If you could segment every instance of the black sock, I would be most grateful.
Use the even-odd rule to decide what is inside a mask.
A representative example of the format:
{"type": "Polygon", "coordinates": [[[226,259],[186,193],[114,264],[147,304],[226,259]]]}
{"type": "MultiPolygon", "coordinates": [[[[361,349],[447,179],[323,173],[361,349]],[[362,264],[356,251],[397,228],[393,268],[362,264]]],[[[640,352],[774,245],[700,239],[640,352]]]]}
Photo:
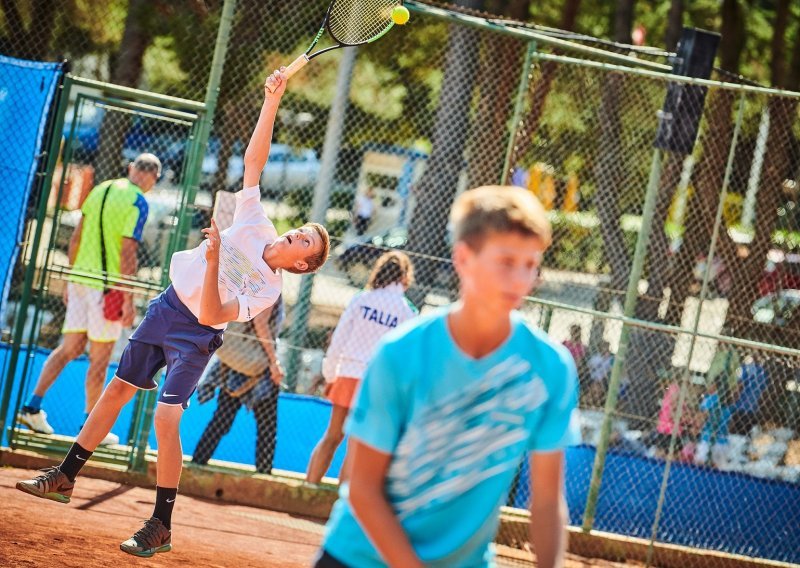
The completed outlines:
{"type": "Polygon", "coordinates": [[[164,524],[166,528],[171,530],[171,517],[177,493],[177,488],[167,488],[156,486],[156,500],[153,514],[152,516],[159,519],[164,524]]]}
{"type": "Polygon", "coordinates": [[[85,449],[76,442],[72,446],[59,468],[71,481],[74,481],[77,475],[86,462],[91,456],[93,452],[85,449]]]}

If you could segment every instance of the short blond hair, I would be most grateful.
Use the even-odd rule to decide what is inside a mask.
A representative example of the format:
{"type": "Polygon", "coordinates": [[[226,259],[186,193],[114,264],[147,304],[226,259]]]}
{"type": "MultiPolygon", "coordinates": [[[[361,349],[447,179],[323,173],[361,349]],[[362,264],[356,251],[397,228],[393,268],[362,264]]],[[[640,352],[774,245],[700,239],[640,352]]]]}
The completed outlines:
{"type": "Polygon", "coordinates": [[[292,268],[286,269],[287,271],[298,274],[314,273],[321,268],[328,259],[330,248],[330,237],[325,227],[318,223],[308,222],[299,229],[310,228],[316,231],[320,238],[322,245],[320,250],[315,251],[305,258],[308,267],[303,271],[292,268]]]}
{"type": "Polygon", "coordinates": [[[456,199],[452,208],[450,217],[453,229],[455,242],[464,242],[474,250],[480,250],[489,234],[508,233],[516,233],[537,238],[548,248],[552,240],[551,226],[544,208],[538,199],[527,190],[514,186],[483,186],[465,192],[456,199]]]}

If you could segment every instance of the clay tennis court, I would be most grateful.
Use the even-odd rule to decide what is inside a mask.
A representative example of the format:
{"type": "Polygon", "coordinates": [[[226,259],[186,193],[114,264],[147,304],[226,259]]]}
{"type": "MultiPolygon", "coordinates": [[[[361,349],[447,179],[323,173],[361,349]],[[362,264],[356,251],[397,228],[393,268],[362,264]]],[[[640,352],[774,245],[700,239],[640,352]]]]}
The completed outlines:
{"type": "MultiPolygon", "coordinates": [[[[0,469],[0,501],[3,505],[0,515],[0,566],[17,567],[61,566],[94,568],[115,565],[234,567],[256,566],[293,568],[310,566],[322,536],[323,524],[318,521],[276,512],[217,501],[181,496],[176,506],[173,524],[173,551],[146,559],[129,556],[119,550],[119,543],[131,536],[151,513],[154,494],[152,490],[84,477],[79,478],[70,504],[65,505],[32,497],[14,489],[17,481],[35,475],[37,471],[5,467],[0,469]]],[[[612,568],[635,565],[583,559],[572,555],[565,566],[569,568],[612,568]]],[[[514,566],[529,565],[523,554],[505,550],[511,557],[500,558],[500,565],[514,566]]]]}

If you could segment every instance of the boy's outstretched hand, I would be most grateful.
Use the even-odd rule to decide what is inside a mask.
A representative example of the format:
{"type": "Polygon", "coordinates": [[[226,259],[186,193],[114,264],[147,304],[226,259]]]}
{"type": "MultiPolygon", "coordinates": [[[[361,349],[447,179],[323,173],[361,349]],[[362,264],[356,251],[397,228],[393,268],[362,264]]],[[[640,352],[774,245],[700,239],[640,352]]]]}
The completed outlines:
{"type": "Polygon", "coordinates": [[[212,217],[211,222],[211,227],[203,229],[202,233],[206,236],[208,244],[205,253],[206,261],[219,260],[219,253],[221,241],[218,228],[214,219],[212,217]]]}
{"type": "Polygon", "coordinates": [[[265,96],[268,100],[270,98],[279,99],[285,91],[288,80],[288,78],[285,74],[286,68],[282,66],[279,70],[276,70],[266,78],[264,86],[265,96]]]}

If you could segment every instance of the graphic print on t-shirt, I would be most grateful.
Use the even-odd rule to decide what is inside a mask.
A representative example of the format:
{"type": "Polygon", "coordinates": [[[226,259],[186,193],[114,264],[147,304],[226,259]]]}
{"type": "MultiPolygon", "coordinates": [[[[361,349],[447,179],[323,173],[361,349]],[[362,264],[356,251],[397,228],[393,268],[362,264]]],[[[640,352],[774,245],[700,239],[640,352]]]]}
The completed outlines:
{"type": "Polygon", "coordinates": [[[231,243],[229,238],[224,233],[221,237],[221,246],[219,278],[221,283],[232,293],[237,295],[256,296],[268,285],[262,274],[258,271],[251,260],[237,247],[231,243]]]}
{"type": "Polygon", "coordinates": [[[400,519],[426,508],[435,507],[461,495],[487,479],[509,469],[516,468],[531,436],[526,417],[549,398],[543,380],[532,373],[530,363],[516,355],[494,366],[480,379],[423,410],[419,416],[413,418],[399,441],[388,475],[388,491],[400,519]]]}

